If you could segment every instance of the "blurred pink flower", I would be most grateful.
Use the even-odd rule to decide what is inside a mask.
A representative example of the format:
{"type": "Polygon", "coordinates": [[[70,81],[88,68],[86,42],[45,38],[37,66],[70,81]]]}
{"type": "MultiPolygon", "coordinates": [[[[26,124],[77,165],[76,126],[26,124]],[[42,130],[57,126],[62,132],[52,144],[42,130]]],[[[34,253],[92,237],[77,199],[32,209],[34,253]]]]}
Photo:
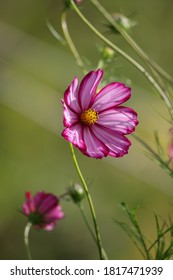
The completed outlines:
{"type": "Polygon", "coordinates": [[[64,94],[64,99],[62,100],[64,111],[64,126],[66,127],[62,133],[63,137],[77,147],[81,152],[89,157],[96,158],[101,158],[109,155],[113,157],[121,157],[128,152],[129,147],[132,143],[123,135],[132,133],[135,129],[135,127],[138,123],[136,112],[127,107],[118,106],[129,99],[131,95],[131,89],[127,87],[122,83],[117,82],[113,82],[104,87],[97,93],[97,87],[101,80],[103,73],[99,68],[98,70],[89,72],[83,79],[79,87],[78,86],[78,80],[76,76],[64,94]]]}
{"type": "Polygon", "coordinates": [[[169,157],[171,162],[173,163],[173,142],[171,142],[171,144],[169,146],[169,157]]]}
{"type": "Polygon", "coordinates": [[[77,4],[80,4],[83,0],[75,0],[73,1],[77,4]]]}
{"type": "Polygon", "coordinates": [[[168,154],[170,161],[172,167],[173,165],[173,126],[172,126],[169,131],[171,138],[168,150],[168,154]]]}
{"type": "Polygon", "coordinates": [[[36,194],[33,198],[30,192],[26,192],[25,194],[26,198],[26,202],[23,203],[22,209],[24,214],[28,217],[29,221],[30,222],[37,228],[47,230],[49,231],[54,229],[56,222],[64,217],[64,214],[61,209],[58,198],[54,195],[49,193],[41,192],[36,193],[36,194]]]}

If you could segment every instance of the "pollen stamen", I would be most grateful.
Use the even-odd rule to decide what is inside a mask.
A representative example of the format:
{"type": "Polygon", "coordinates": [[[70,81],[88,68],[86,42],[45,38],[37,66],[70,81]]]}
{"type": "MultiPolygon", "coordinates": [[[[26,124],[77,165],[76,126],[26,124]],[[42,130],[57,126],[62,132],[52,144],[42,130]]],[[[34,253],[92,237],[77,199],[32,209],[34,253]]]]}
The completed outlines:
{"type": "Polygon", "coordinates": [[[97,112],[93,109],[89,109],[84,111],[83,111],[81,115],[80,114],[80,119],[83,124],[88,125],[92,125],[96,123],[99,117],[98,112],[97,112]]]}

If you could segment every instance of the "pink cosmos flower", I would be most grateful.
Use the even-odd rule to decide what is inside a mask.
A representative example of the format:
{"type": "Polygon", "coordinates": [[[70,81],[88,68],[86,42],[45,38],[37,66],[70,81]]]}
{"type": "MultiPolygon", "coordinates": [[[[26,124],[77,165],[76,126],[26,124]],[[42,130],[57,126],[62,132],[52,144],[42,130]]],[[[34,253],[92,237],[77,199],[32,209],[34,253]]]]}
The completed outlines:
{"type": "Polygon", "coordinates": [[[129,147],[131,143],[124,135],[132,133],[135,129],[135,127],[138,123],[136,112],[130,108],[121,106],[118,106],[129,99],[131,95],[131,89],[127,87],[122,83],[117,82],[113,82],[104,87],[97,94],[97,88],[101,80],[103,73],[99,68],[97,71],[90,71],[83,79],[79,87],[78,86],[78,80],[76,76],[64,94],[64,99],[62,100],[64,111],[64,118],[63,120],[65,128],[62,134],[63,137],[77,147],[81,152],[89,157],[96,158],[102,158],[109,155],[113,157],[121,157],[128,152],[129,147]]]}
{"type": "Polygon", "coordinates": [[[61,209],[58,198],[54,195],[49,193],[41,192],[36,193],[36,194],[33,198],[30,192],[26,192],[25,194],[26,198],[26,202],[24,202],[22,208],[24,215],[26,215],[31,223],[37,228],[47,230],[49,231],[54,229],[56,222],[64,217],[64,214],[61,209]]]}

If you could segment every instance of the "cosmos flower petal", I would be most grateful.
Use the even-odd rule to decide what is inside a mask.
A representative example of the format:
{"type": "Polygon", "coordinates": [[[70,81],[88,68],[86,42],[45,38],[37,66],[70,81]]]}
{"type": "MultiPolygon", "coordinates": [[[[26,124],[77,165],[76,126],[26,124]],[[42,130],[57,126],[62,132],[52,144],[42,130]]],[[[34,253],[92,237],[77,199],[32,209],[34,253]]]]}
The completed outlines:
{"type": "Polygon", "coordinates": [[[103,71],[99,69],[96,71],[92,71],[87,74],[83,79],[81,82],[79,89],[79,99],[82,110],[87,110],[90,105],[91,101],[93,97],[96,93],[96,90],[101,79],[103,74],[103,71]]]}
{"type": "Polygon", "coordinates": [[[40,192],[36,193],[36,194],[32,199],[34,206],[35,204],[35,209],[39,207],[39,206],[45,198],[46,196],[45,192],[40,192]]]}
{"type": "Polygon", "coordinates": [[[83,140],[83,126],[79,123],[78,123],[74,125],[69,128],[64,129],[63,133],[62,131],[62,136],[67,140],[73,144],[73,145],[82,150],[85,150],[86,148],[86,146],[83,140]]]}
{"type": "Polygon", "coordinates": [[[55,228],[56,224],[57,223],[54,222],[44,225],[41,227],[38,226],[38,228],[41,228],[47,231],[51,231],[55,228]]]}
{"type": "Polygon", "coordinates": [[[99,140],[105,144],[109,150],[109,155],[113,157],[122,157],[123,155],[128,153],[128,150],[131,144],[131,142],[123,135],[119,133],[112,130],[105,128],[104,130],[101,126],[95,125],[93,130],[94,130],[95,135],[97,136],[99,140]]]}
{"type": "Polygon", "coordinates": [[[28,203],[24,202],[26,203],[23,203],[22,207],[22,211],[25,215],[29,215],[30,213],[30,209],[28,205],[28,203]]]}
{"type": "Polygon", "coordinates": [[[132,133],[135,129],[135,128],[138,123],[137,117],[137,113],[133,110],[131,108],[119,106],[114,108],[103,111],[99,114],[99,118],[97,122],[97,124],[98,124],[104,127],[106,127],[114,131],[116,131],[124,134],[128,134],[132,133]]]}
{"type": "Polygon", "coordinates": [[[71,84],[69,86],[66,90],[64,94],[64,100],[67,106],[73,111],[77,113],[79,113],[81,109],[79,105],[78,98],[78,81],[77,77],[75,77],[71,84]]]}
{"type": "Polygon", "coordinates": [[[92,108],[93,108],[98,112],[117,106],[121,104],[129,99],[131,95],[131,90],[130,88],[125,86],[123,83],[113,82],[106,86],[96,95],[94,101],[93,99],[92,108]]]}
{"type": "Polygon", "coordinates": [[[38,209],[39,213],[45,214],[43,213],[50,213],[48,212],[53,210],[51,209],[53,209],[57,206],[58,202],[58,198],[55,196],[51,194],[47,194],[37,208],[37,211],[38,209]]]}
{"type": "Polygon", "coordinates": [[[65,127],[70,127],[75,124],[75,123],[79,121],[79,116],[73,111],[68,107],[64,101],[65,100],[62,100],[63,108],[64,109],[63,114],[63,122],[65,127]]]}
{"type": "Polygon", "coordinates": [[[101,158],[107,156],[109,152],[108,148],[98,139],[96,137],[92,131],[92,129],[91,128],[86,126],[84,129],[83,134],[84,141],[86,145],[87,149],[86,148],[85,155],[86,155],[93,158],[101,158]]]}
{"type": "Polygon", "coordinates": [[[48,211],[44,216],[44,221],[48,221],[46,220],[53,221],[51,222],[58,220],[56,219],[60,219],[64,217],[64,213],[62,212],[61,207],[60,205],[57,206],[53,208],[54,209],[48,211]]]}
{"type": "Polygon", "coordinates": [[[31,212],[35,211],[35,205],[33,201],[32,196],[30,192],[26,192],[25,195],[26,201],[23,205],[23,209],[24,213],[31,212]]]}

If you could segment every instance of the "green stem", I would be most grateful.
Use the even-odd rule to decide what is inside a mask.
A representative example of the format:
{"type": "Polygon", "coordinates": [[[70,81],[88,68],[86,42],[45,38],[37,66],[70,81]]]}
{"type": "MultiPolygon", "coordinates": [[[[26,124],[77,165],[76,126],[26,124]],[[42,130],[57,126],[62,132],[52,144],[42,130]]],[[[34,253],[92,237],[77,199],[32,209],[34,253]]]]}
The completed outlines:
{"type": "MultiPolygon", "coordinates": [[[[82,216],[89,231],[92,237],[96,244],[97,244],[97,240],[94,233],[93,232],[91,227],[88,221],[84,211],[83,207],[81,203],[78,204],[78,205],[82,216]]],[[[102,248],[102,255],[104,260],[108,260],[107,254],[106,253],[103,247],[102,248]]]]}
{"type": "Polygon", "coordinates": [[[93,239],[96,243],[97,245],[97,241],[94,233],[93,232],[91,227],[88,221],[84,211],[83,205],[80,203],[76,204],[78,205],[82,216],[87,227],[93,239]]]}
{"type": "Polygon", "coordinates": [[[99,252],[99,255],[101,260],[105,259],[103,252],[104,251],[102,245],[101,238],[97,222],[96,215],[92,200],[86,183],[80,169],[75,155],[74,148],[71,142],[70,144],[70,148],[72,156],[73,161],[78,174],[82,184],[85,191],[86,195],[89,205],[91,213],[94,226],[96,236],[97,244],[99,252]]]}
{"type": "Polygon", "coordinates": [[[90,0],[92,3],[97,9],[106,19],[122,36],[136,52],[143,60],[143,61],[151,66],[163,77],[168,81],[172,83],[173,83],[173,78],[163,69],[154,61],[148,56],[134,40],[113,18],[105,8],[100,4],[98,0],[90,0]]]}
{"type": "Polygon", "coordinates": [[[24,241],[26,249],[27,256],[29,260],[32,260],[30,249],[29,242],[29,236],[30,230],[32,226],[33,225],[29,222],[28,222],[25,228],[24,233],[24,241]]]}
{"type": "Polygon", "coordinates": [[[124,57],[127,60],[139,70],[147,79],[157,91],[160,95],[161,97],[164,101],[167,107],[170,114],[172,121],[173,119],[173,107],[171,102],[168,97],[165,93],[160,86],[150,74],[136,61],[122,50],[114,44],[98,31],[85,17],[80,11],[73,1],[74,0],[71,0],[71,3],[74,9],[78,15],[89,28],[104,42],[114,50],[124,57]]]}
{"type": "Polygon", "coordinates": [[[79,67],[81,68],[84,74],[87,74],[87,72],[85,68],[84,64],[75,46],[73,42],[69,32],[68,30],[67,21],[66,17],[67,17],[66,9],[62,12],[61,19],[61,24],[64,35],[65,38],[69,46],[69,47],[73,54],[79,67]]]}

